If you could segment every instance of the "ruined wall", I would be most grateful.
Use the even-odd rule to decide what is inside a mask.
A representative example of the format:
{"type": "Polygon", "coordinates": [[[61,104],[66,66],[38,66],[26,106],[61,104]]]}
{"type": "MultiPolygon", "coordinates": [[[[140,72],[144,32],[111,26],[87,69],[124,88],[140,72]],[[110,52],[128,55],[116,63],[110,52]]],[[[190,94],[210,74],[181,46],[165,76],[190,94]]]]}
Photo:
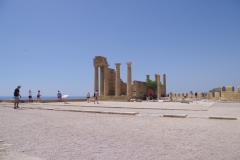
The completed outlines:
{"type": "MultiPolygon", "coordinates": [[[[205,95],[201,92],[198,93],[197,98],[200,99],[217,100],[223,101],[236,102],[240,102],[240,86],[238,86],[238,88],[236,92],[234,91],[234,87],[232,86],[224,86],[221,88],[221,92],[209,92],[205,95]]],[[[188,99],[189,98],[189,94],[188,93],[184,94],[177,93],[173,93],[172,96],[174,98],[183,98],[185,95],[188,99]]],[[[195,97],[195,95],[193,95],[193,100],[195,97]]]]}
{"type": "Polygon", "coordinates": [[[221,89],[221,100],[223,101],[227,101],[240,102],[240,85],[238,88],[237,92],[234,91],[234,87],[232,86],[228,86],[224,87],[224,85],[221,89]]]}
{"type": "Polygon", "coordinates": [[[127,95],[127,84],[125,83],[120,79],[121,83],[120,85],[121,85],[120,89],[121,87],[120,95],[127,95]]]}
{"type": "Polygon", "coordinates": [[[149,89],[146,83],[146,82],[137,81],[133,81],[133,89],[132,87],[133,91],[132,89],[133,93],[133,97],[140,98],[142,98],[143,97],[145,93],[147,93],[149,89]]]}
{"type": "Polygon", "coordinates": [[[115,95],[115,81],[116,73],[114,69],[109,68],[109,75],[108,73],[109,79],[109,95],[115,95]]]}
{"type": "MultiPolygon", "coordinates": [[[[109,68],[109,75],[108,73],[109,79],[109,95],[115,95],[115,91],[116,77],[116,71],[113,69],[109,68]]],[[[127,89],[127,84],[122,81],[122,79],[120,79],[120,95],[126,95],[127,89]]]]}

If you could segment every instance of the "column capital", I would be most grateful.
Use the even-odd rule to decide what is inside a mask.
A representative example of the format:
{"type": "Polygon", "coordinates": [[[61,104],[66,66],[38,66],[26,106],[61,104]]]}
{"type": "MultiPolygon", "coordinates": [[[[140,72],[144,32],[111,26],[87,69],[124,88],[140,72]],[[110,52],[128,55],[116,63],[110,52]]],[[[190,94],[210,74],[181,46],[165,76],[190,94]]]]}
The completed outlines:
{"type": "Polygon", "coordinates": [[[126,62],[126,64],[129,66],[127,67],[131,67],[132,62],[126,62]]]}
{"type": "Polygon", "coordinates": [[[120,63],[115,63],[116,66],[120,66],[122,64],[120,63]]]}

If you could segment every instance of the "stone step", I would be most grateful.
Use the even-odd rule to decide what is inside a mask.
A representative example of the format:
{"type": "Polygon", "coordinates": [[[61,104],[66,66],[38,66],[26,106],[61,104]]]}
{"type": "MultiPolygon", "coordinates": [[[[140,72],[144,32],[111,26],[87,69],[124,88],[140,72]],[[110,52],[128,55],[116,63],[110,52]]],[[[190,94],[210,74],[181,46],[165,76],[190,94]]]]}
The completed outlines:
{"type": "Polygon", "coordinates": [[[171,117],[182,118],[186,118],[187,114],[164,114],[163,117],[171,117]]]}
{"type": "Polygon", "coordinates": [[[210,116],[207,118],[212,119],[217,119],[230,120],[237,120],[237,118],[236,117],[232,117],[220,116],[210,116]]]}

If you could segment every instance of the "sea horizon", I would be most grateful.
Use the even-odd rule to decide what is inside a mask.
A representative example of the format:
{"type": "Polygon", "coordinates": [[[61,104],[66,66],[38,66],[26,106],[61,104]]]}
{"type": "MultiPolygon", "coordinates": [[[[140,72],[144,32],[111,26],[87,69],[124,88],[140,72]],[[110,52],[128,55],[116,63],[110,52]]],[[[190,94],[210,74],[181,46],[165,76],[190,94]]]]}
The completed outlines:
{"type": "MultiPolygon", "coordinates": [[[[41,96],[41,99],[44,100],[53,100],[58,99],[57,96],[41,96]]],[[[0,96],[0,100],[14,100],[14,96],[0,96]]],[[[81,99],[86,98],[86,96],[68,96],[67,99],[81,99]]],[[[21,100],[28,100],[29,99],[28,96],[21,96],[21,100]]],[[[37,96],[32,96],[33,101],[35,99],[37,99],[37,96]]]]}

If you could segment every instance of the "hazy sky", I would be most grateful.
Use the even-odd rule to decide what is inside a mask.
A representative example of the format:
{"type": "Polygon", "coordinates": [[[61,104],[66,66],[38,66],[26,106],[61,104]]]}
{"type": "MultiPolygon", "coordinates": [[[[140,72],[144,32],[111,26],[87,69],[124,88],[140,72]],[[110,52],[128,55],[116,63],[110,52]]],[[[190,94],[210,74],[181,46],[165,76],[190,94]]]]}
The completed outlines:
{"type": "Polygon", "coordinates": [[[167,92],[180,93],[187,93],[190,89],[194,92],[204,92],[216,87],[227,86],[234,86],[236,90],[240,83],[240,0],[235,0],[0,0],[0,96],[11,96],[18,84],[22,85],[21,94],[28,95],[29,88],[36,94],[39,89],[43,96],[56,95],[57,91],[73,96],[83,96],[88,91],[93,92],[94,86],[94,76],[93,57],[98,56],[106,57],[111,68],[116,69],[115,63],[121,63],[121,79],[126,83],[127,67],[126,62],[132,62],[132,80],[145,81],[147,73],[154,80],[154,74],[167,75],[167,92]]]}

